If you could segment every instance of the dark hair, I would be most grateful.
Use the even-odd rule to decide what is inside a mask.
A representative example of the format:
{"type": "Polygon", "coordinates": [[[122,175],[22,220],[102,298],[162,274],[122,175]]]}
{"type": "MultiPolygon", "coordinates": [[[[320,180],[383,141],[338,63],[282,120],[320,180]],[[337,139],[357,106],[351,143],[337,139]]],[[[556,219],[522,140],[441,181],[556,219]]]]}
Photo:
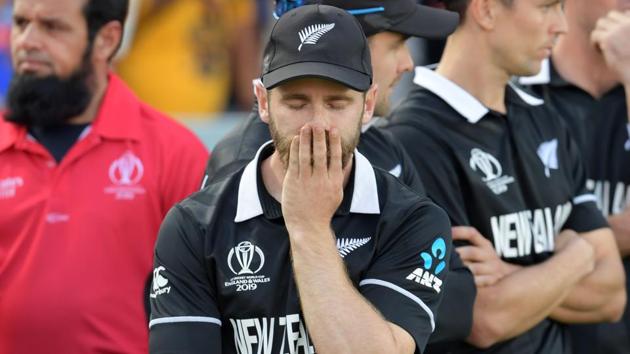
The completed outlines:
{"type": "MultiPolygon", "coordinates": [[[[442,1],[444,4],[446,9],[452,11],[457,12],[460,16],[460,20],[461,18],[460,25],[466,17],[465,15],[471,0],[444,0],[442,1]]],[[[511,6],[514,0],[499,0],[507,6],[511,6]]]]}
{"type": "MultiPolygon", "coordinates": [[[[129,4],[129,0],[85,0],[86,2],[83,8],[83,13],[87,22],[88,32],[88,42],[91,44],[99,30],[108,23],[114,21],[119,21],[123,29],[127,15],[129,4]]],[[[116,52],[118,50],[122,42],[122,37],[116,49],[116,52]]]]}

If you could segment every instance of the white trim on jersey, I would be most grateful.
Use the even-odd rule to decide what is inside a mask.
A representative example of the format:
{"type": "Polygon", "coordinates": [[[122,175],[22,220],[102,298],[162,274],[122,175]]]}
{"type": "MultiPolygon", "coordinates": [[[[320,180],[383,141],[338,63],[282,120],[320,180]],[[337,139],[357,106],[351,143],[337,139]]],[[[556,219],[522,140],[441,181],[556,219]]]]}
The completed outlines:
{"type": "Polygon", "coordinates": [[[531,85],[541,85],[550,83],[551,77],[550,63],[549,59],[544,59],[541,64],[541,71],[537,74],[532,76],[524,77],[520,77],[517,81],[522,85],[528,86],[531,85]]]}
{"type": "MultiPolygon", "coordinates": [[[[350,211],[351,213],[366,214],[380,214],[380,209],[375,172],[370,162],[360,153],[355,149],[354,154],[355,170],[353,196],[350,211]]],[[[236,223],[248,220],[263,214],[263,210],[258,193],[257,176],[258,160],[263,149],[273,141],[269,141],[261,146],[257,153],[255,158],[247,165],[242,175],[239,183],[237,209],[236,215],[234,221],[236,223]]]]}
{"type": "Polygon", "coordinates": [[[149,328],[159,324],[176,323],[209,323],[218,325],[222,326],[221,320],[213,317],[193,316],[178,316],[174,317],[166,317],[162,318],[154,319],[149,322],[149,328]]]}
{"type": "Polygon", "coordinates": [[[514,84],[511,82],[509,82],[510,87],[518,94],[521,99],[527,103],[532,106],[538,106],[544,104],[544,100],[543,100],[528,93],[519,88],[514,84]]]}
{"type": "Polygon", "coordinates": [[[389,282],[377,279],[365,279],[360,282],[359,286],[372,285],[376,285],[385,287],[395,291],[410,299],[419,305],[429,316],[432,330],[432,333],[435,329],[435,322],[433,313],[429,307],[418,297],[412,293],[406,290],[399,286],[389,282]]]}
{"type": "Polygon", "coordinates": [[[573,199],[573,204],[576,205],[577,205],[589,202],[597,202],[597,197],[593,194],[585,194],[577,196],[573,199]]]}

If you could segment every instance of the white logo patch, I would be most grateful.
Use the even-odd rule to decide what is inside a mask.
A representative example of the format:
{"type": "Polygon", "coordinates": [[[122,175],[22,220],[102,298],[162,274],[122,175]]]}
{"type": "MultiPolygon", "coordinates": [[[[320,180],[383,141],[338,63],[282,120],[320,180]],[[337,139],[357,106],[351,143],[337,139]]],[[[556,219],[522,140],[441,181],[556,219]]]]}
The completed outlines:
{"type": "Polygon", "coordinates": [[[317,43],[323,35],[330,31],[336,26],[333,22],[329,24],[322,24],[312,25],[305,28],[301,30],[298,34],[301,42],[298,47],[298,51],[301,51],[302,46],[305,44],[309,44],[313,45],[317,43]]]}
{"type": "Polygon", "coordinates": [[[144,167],[142,162],[132,151],[127,151],[119,158],[114,161],[110,166],[108,173],[112,186],[105,188],[105,194],[113,194],[117,200],[133,200],[138,195],[145,194],[146,192],[144,188],[138,184],[142,180],[144,172],[144,167]]]}
{"type": "Polygon", "coordinates": [[[441,291],[441,287],[443,283],[442,280],[427,270],[421,268],[417,268],[405,278],[412,281],[413,281],[428,288],[434,289],[439,294],[441,291]]]}
{"type": "Polygon", "coordinates": [[[151,298],[155,298],[160,295],[165,294],[169,294],[172,286],[167,286],[169,282],[165,276],[160,273],[166,270],[164,266],[159,266],[153,270],[152,291],[153,292],[149,294],[151,298]]]}
{"type": "Polygon", "coordinates": [[[23,187],[24,181],[22,177],[7,177],[9,178],[0,179],[0,199],[9,199],[15,197],[17,193],[18,188],[23,187]]]}
{"type": "Polygon", "coordinates": [[[366,244],[371,240],[371,236],[367,238],[363,238],[359,239],[358,238],[342,239],[337,239],[336,244],[341,258],[343,258],[353,251],[366,244]]]}
{"type": "Polygon", "coordinates": [[[503,175],[502,166],[496,158],[480,149],[476,148],[471,150],[471,157],[469,163],[472,170],[481,172],[484,175],[482,179],[493,192],[497,195],[504,193],[508,189],[507,185],[515,181],[513,177],[503,175]]]}
{"type": "Polygon", "coordinates": [[[559,165],[557,155],[558,139],[554,139],[543,143],[538,147],[537,153],[542,162],[545,167],[545,175],[549,178],[551,169],[557,170],[559,165]]]}
{"type": "Polygon", "coordinates": [[[237,277],[233,277],[228,281],[223,284],[227,287],[236,286],[238,292],[256,290],[259,284],[269,282],[270,278],[263,275],[258,275],[265,263],[265,255],[261,248],[249,241],[243,241],[229,251],[227,258],[227,263],[230,270],[237,277]]]}

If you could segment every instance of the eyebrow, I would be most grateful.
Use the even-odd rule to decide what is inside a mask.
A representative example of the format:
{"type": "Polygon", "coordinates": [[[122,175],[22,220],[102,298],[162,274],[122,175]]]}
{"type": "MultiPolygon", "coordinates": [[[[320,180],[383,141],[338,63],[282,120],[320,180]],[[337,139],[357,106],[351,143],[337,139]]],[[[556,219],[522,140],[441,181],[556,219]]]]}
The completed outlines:
{"type": "MultiPolygon", "coordinates": [[[[283,100],[302,100],[307,101],[311,99],[308,95],[297,93],[287,93],[280,98],[283,100]]],[[[331,94],[326,96],[325,95],[324,100],[329,101],[352,101],[353,99],[351,96],[343,94],[331,94]]]]}

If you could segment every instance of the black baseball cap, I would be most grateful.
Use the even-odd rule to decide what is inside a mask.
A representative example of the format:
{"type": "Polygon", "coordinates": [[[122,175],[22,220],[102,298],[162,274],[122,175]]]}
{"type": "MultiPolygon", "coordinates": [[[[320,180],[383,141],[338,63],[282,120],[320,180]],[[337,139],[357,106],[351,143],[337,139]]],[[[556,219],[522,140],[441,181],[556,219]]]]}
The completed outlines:
{"type": "Polygon", "coordinates": [[[271,89],[289,80],[307,77],[314,77],[332,80],[358,91],[367,91],[372,84],[372,71],[367,40],[359,23],[351,14],[342,9],[331,6],[319,5],[306,5],[293,9],[281,16],[272,29],[269,41],[264,51],[262,77],[263,84],[267,89],[271,89]]]}
{"type": "Polygon", "coordinates": [[[380,32],[389,31],[409,36],[423,37],[429,39],[438,39],[445,38],[453,32],[459,23],[459,15],[455,12],[417,4],[417,0],[387,0],[383,1],[373,0],[277,0],[274,14],[278,16],[288,9],[311,3],[318,3],[343,8],[357,17],[367,37],[380,32]]]}

